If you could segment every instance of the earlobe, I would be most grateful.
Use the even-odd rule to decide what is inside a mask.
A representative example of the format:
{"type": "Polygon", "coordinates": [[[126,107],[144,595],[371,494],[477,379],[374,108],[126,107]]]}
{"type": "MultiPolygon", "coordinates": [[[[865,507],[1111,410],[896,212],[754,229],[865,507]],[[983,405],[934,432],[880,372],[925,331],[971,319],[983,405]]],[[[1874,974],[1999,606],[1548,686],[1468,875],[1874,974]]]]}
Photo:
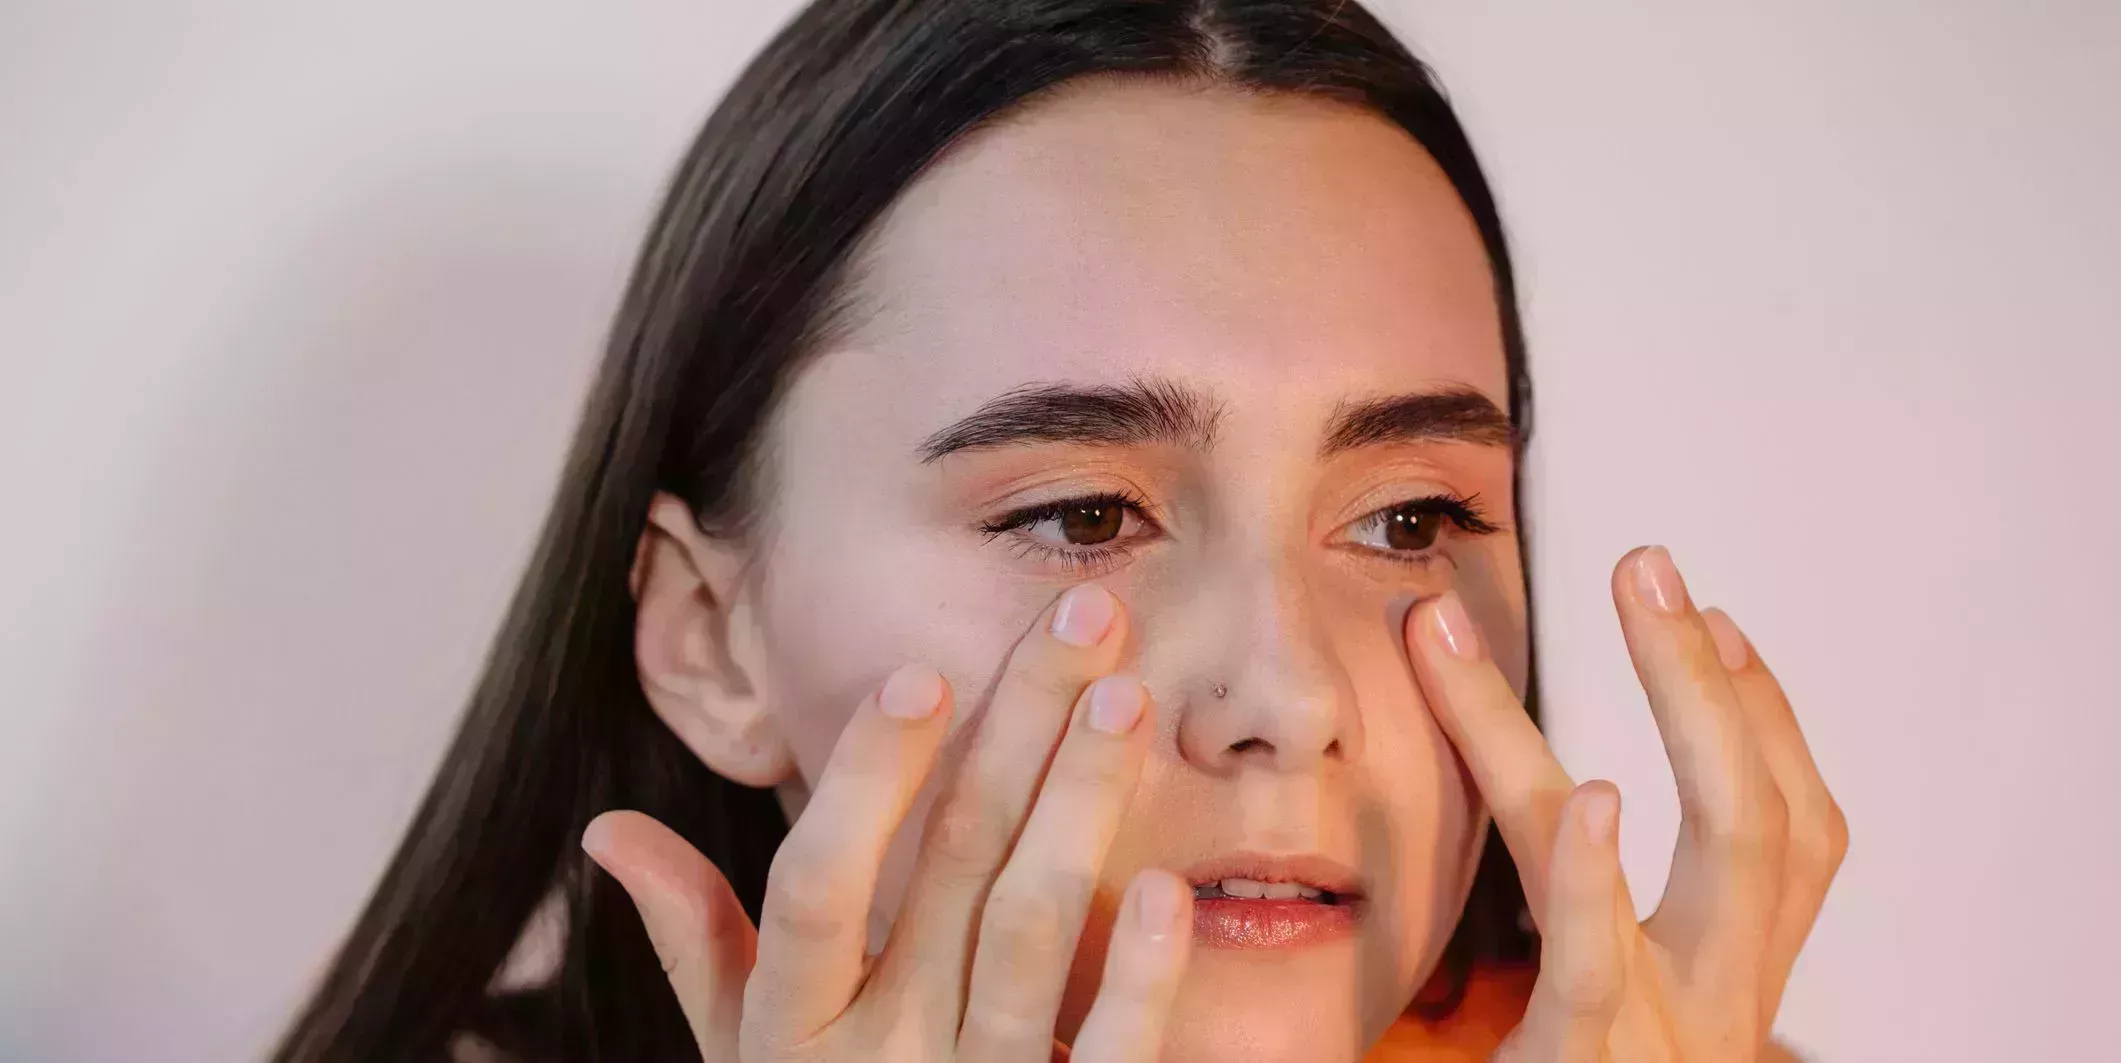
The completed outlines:
{"type": "Polygon", "coordinates": [[[686,503],[660,492],[652,502],[628,581],[637,605],[635,651],[637,670],[650,708],[709,768],[735,782],[758,787],[775,785],[790,776],[794,761],[770,710],[750,603],[744,596],[743,576],[747,559],[740,543],[711,537],[699,528],[686,503]]]}

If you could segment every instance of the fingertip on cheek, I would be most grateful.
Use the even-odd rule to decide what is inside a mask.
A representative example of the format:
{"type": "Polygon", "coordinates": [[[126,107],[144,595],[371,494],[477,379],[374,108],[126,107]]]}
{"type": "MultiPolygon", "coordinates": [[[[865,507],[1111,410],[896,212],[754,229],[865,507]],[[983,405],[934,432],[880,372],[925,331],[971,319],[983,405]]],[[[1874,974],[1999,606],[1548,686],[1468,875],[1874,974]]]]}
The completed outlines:
{"type": "Polygon", "coordinates": [[[1410,639],[1419,645],[1413,649],[1420,653],[1420,645],[1462,661],[1478,661],[1485,655],[1485,646],[1478,631],[1456,590],[1449,590],[1426,603],[1418,603],[1408,614],[1408,624],[1410,639]]]}

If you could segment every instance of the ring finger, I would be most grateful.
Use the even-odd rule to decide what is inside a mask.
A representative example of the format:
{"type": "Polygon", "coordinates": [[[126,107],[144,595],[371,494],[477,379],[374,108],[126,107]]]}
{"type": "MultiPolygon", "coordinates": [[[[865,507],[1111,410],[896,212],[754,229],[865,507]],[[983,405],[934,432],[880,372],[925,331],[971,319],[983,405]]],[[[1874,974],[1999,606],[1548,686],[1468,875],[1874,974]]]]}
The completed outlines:
{"type": "Polygon", "coordinates": [[[970,1062],[1031,1059],[1051,1044],[1055,1017],[1103,861],[1139,774],[1151,727],[1143,721],[1151,715],[1149,698],[1138,679],[1112,675],[1094,682],[1080,699],[1010,860],[997,878],[983,912],[959,1044],[959,1058],[970,1062]]]}

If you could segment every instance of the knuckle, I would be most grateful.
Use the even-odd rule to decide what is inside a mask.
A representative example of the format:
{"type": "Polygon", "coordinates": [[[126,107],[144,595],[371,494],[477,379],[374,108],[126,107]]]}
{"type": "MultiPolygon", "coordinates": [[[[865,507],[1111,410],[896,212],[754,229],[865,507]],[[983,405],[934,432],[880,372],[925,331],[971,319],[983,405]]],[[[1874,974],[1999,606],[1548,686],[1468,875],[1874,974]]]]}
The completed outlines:
{"type": "Polygon", "coordinates": [[[1844,811],[1838,803],[1829,797],[1826,803],[1826,814],[1827,828],[1831,851],[1834,855],[1836,865],[1847,854],[1850,840],[1850,827],[1844,811]]]}
{"type": "Polygon", "coordinates": [[[1071,949],[1077,928],[1070,919],[1080,906],[1079,896],[1088,888],[1073,881],[1075,876],[1057,873],[1028,889],[1013,883],[999,884],[990,899],[983,917],[983,937],[991,937],[996,957],[1011,968],[1031,966],[1064,959],[1063,953],[1071,949]]]}
{"type": "Polygon", "coordinates": [[[1831,876],[1840,859],[1841,843],[1837,838],[1834,814],[1829,810],[1821,810],[1815,813],[1799,817],[1799,824],[1791,831],[1788,861],[1791,870],[1799,877],[1810,879],[1823,879],[1831,876]]]}
{"type": "Polygon", "coordinates": [[[1759,822],[1759,829],[1763,838],[1770,842],[1787,837],[1791,829],[1791,810],[1787,799],[1778,791],[1770,789],[1757,803],[1755,814],[1759,822]]]}
{"type": "Polygon", "coordinates": [[[1736,807],[1722,808],[1698,816],[1703,836],[1713,850],[1734,857],[1748,859],[1764,859],[1779,852],[1787,838],[1789,830],[1789,814],[1786,802],[1778,793],[1762,795],[1750,801],[1735,802],[1736,807]]]}
{"type": "Polygon", "coordinates": [[[977,802],[966,800],[946,802],[928,826],[925,846],[929,851],[932,873],[951,881],[971,879],[984,880],[991,876],[1009,840],[1008,824],[1004,818],[979,807],[977,802]]]}
{"type": "Polygon", "coordinates": [[[1560,1013],[1572,1020],[1596,1019],[1608,1013],[1617,1001],[1622,987],[1618,974],[1602,966],[1587,966],[1567,973],[1556,981],[1553,998],[1560,1013]]]}
{"type": "Polygon", "coordinates": [[[789,858],[791,846],[784,845],[783,852],[770,867],[761,918],[776,930],[802,940],[828,939],[845,933],[850,922],[845,906],[841,901],[836,876],[823,872],[816,861],[789,858]]]}
{"type": "Polygon", "coordinates": [[[1130,766],[1117,748],[1094,748],[1106,744],[1096,743],[1088,747],[1063,750],[1063,755],[1056,757],[1040,795],[1056,793],[1071,797],[1086,797],[1118,789],[1126,783],[1130,774],[1130,766]]]}
{"type": "Polygon", "coordinates": [[[1063,662],[1042,654],[1033,654],[1029,660],[1023,662],[1013,675],[1011,685],[1017,695],[1071,707],[1089,684],[1090,679],[1063,662]]]}
{"type": "Polygon", "coordinates": [[[1000,1048],[1004,1046],[1013,1047],[1045,1041],[1050,1043],[1052,1022],[1050,1018],[1043,1022],[1012,1001],[1003,1002],[990,999],[967,1011],[962,1022],[959,1035],[961,1045],[1000,1048]]]}

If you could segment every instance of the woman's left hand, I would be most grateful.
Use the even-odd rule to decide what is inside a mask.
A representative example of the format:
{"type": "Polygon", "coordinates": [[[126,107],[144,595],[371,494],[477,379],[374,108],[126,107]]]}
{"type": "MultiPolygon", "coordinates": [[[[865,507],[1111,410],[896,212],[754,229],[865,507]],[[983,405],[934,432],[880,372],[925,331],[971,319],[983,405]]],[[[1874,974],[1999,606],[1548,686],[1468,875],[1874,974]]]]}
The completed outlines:
{"type": "Polygon", "coordinates": [[[1768,1038],[1789,973],[1847,849],[1847,824],[1816,768],[1783,691],[1731,620],[1718,610],[1697,611],[1666,551],[1652,546],[1632,552],[1617,566],[1612,587],[1627,644],[1674,769],[1683,817],[1668,887],[1653,916],[1638,922],[1617,851],[1618,791],[1605,781],[1576,785],[1551,752],[1453,593],[1422,604],[1409,613],[1408,649],[1432,710],[1465,762],[1515,860],[1543,940],[1540,970],[1525,1017],[1494,1055],[1507,1063],[1742,1063],[1771,1058],[1768,1038]]]}

